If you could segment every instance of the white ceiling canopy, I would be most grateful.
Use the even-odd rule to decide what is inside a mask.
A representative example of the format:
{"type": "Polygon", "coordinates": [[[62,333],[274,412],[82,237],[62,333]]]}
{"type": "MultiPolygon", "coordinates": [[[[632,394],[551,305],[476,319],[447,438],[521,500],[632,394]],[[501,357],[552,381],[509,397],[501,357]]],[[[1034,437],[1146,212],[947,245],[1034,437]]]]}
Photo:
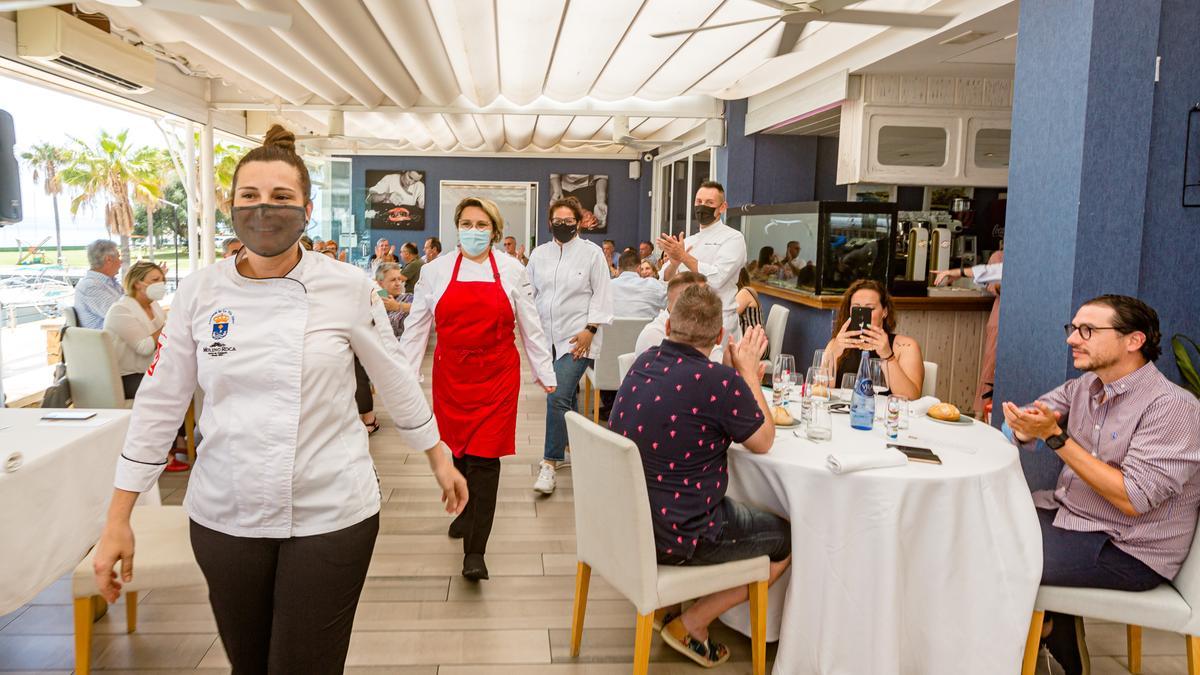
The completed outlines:
{"type": "MultiPolygon", "coordinates": [[[[785,25],[773,21],[753,22],[663,38],[651,34],[770,17],[779,1],[737,0],[218,0],[192,4],[228,6],[222,17],[164,9],[175,0],[156,0],[129,8],[94,0],[78,3],[81,9],[107,14],[116,34],[186,62],[187,70],[214,79],[212,107],[221,110],[256,111],[288,120],[300,133],[334,136],[313,140],[322,146],[441,152],[581,152],[605,154],[629,152],[627,145],[601,142],[626,133],[634,139],[676,138],[723,114],[722,99],[744,97],[760,92],[835,57],[870,36],[889,30],[929,34],[929,30],[808,21],[792,53],[775,57],[785,25]],[[254,12],[267,12],[261,25],[254,25],[254,12]]],[[[865,0],[837,5],[869,12],[898,11],[946,15],[959,0],[865,0]]]]}

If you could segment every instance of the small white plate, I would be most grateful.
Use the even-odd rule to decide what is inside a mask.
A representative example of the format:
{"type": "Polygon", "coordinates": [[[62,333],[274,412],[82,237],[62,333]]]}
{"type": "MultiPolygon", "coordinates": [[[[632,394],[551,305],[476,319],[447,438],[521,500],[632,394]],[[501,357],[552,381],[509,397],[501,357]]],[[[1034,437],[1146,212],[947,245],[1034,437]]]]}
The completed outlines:
{"type": "Polygon", "coordinates": [[[955,426],[969,426],[974,423],[974,419],[970,417],[960,414],[958,420],[953,421],[949,421],[936,418],[926,413],[925,417],[931,421],[943,424],[955,426]]]}

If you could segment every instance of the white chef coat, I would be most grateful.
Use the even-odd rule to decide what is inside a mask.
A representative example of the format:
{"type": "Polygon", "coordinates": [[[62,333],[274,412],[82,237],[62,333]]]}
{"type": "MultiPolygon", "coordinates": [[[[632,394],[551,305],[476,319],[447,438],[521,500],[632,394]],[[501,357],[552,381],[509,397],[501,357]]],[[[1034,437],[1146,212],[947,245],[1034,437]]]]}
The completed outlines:
{"type": "MultiPolygon", "coordinates": [[[[666,338],[666,322],[669,317],[668,312],[663,308],[654,319],[645,326],[639,334],[635,344],[635,353],[640,355],[650,348],[660,345],[666,338]]],[[[721,362],[723,358],[723,346],[728,340],[728,334],[723,334],[721,338],[721,344],[715,345],[709,356],[710,360],[717,362],[721,362]]]]}
{"type": "Polygon", "coordinates": [[[644,278],[632,271],[625,271],[611,281],[614,312],[615,316],[637,318],[652,318],[665,308],[667,299],[666,294],[666,284],[656,278],[644,278]]]}
{"type": "MultiPolygon", "coordinates": [[[[690,271],[703,273],[707,278],[707,285],[720,297],[723,307],[723,325],[727,335],[736,337],[741,336],[736,304],[737,282],[740,270],[745,266],[747,258],[746,243],[742,234],[718,220],[684,239],[684,247],[698,262],[698,269],[690,271]]],[[[687,268],[681,264],[675,268],[677,273],[687,268]]]]}
{"type": "Polygon", "coordinates": [[[380,508],[380,490],[368,448],[367,432],[357,413],[352,359],[357,355],[408,446],[424,450],[440,442],[436,423],[412,371],[403,361],[375,284],[354,267],[306,250],[297,266],[282,278],[254,279],[241,276],[232,257],[193,273],[181,283],[160,341],[159,351],[140,387],[114,482],[117,488],[141,493],[153,487],[198,383],[205,393],[199,429],[203,437],[190,477],[184,507],[199,525],[236,537],[277,538],[316,535],[343,529],[374,515],[380,508]]]}
{"type": "Polygon", "coordinates": [[[127,295],[123,295],[109,308],[104,321],[104,330],[114,335],[113,343],[117,358],[119,374],[123,376],[144,372],[150,364],[156,348],[156,341],[152,335],[165,325],[166,316],[160,305],[156,302],[152,301],[150,306],[154,315],[153,319],[147,315],[136,299],[127,295]]]}
{"type": "MultiPolygon", "coordinates": [[[[531,367],[533,378],[546,386],[556,386],[557,382],[552,363],[550,351],[533,298],[533,291],[525,270],[518,260],[502,252],[493,251],[493,255],[500,275],[501,285],[509,299],[531,367]]],[[[435,329],[434,310],[451,282],[455,261],[462,255],[456,251],[424,265],[414,291],[411,310],[406,320],[400,344],[400,351],[403,359],[413,372],[419,372],[431,330],[435,329]]],[[[479,264],[463,257],[458,276],[460,282],[494,282],[491,263],[486,258],[479,264]]]]}
{"type": "MultiPolygon", "coordinates": [[[[533,288],[535,302],[546,334],[558,357],[570,354],[573,347],[570,341],[589,324],[604,325],[611,323],[613,312],[610,271],[601,247],[578,236],[561,246],[555,240],[536,247],[530,255],[526,269],[533,288]]],[[[597,358],[600,353],[602,335],[596,334],[592,341],[587,358],[597,358]]]]}
{"type": "Polygon", "coordinates": [[[982,286],[1002,279],[1003,262],[999,263],[981,264],[972,266],[973,276],[971,279],[974,284],[982,286]]]}
{"type": "Polygon", "coordinates": [[[421,209],[425,209],[425,186],[423,181],[415,181],[407,187],[403,185],[399,174],[388,174],[368,190],[370,195],[382,195],[385,202],[395,206],[401,205],[408,206],[416,206],[421,209]]]}

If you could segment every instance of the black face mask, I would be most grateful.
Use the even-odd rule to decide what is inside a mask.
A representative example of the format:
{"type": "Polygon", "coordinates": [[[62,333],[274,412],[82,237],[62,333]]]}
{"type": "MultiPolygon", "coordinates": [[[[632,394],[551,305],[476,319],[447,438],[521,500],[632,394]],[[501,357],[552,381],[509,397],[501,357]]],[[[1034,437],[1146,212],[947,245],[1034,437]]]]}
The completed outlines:
{"type": "Polygon", "coordinates": [[[304,232],[307,222],[307,214],[304,206],[261,204],[253,206],[231,208],[234,231],[247,249],[262,257],[272,257],[280,255],[295,245],[304,232]]]}
{"type": "Polygon", "coordinates": [[[551,224],[551,231],[555,240],[561,243],[566,243],[575,237],[578,231],[578,225],[555,225],[551,224]]]}
{"type": "Polygon", "coordinates": [[[716,208],[705,205],[695,205],[693,211],[693,218],[703,226],[709,225],[717,220],[716,213],[716,208]]]}

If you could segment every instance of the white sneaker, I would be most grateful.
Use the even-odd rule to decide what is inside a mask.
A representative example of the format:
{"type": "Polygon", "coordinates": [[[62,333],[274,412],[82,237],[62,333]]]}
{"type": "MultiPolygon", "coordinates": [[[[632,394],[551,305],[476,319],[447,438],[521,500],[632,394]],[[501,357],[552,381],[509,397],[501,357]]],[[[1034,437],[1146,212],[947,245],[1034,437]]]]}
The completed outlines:
{"type": "Polygon", "coordinates": [[[533,488],[535,492],[546,494],[553,494],[556,484],[556,471],[553,465],[544,462],[541,463],[539,473],[533,488]]]}

